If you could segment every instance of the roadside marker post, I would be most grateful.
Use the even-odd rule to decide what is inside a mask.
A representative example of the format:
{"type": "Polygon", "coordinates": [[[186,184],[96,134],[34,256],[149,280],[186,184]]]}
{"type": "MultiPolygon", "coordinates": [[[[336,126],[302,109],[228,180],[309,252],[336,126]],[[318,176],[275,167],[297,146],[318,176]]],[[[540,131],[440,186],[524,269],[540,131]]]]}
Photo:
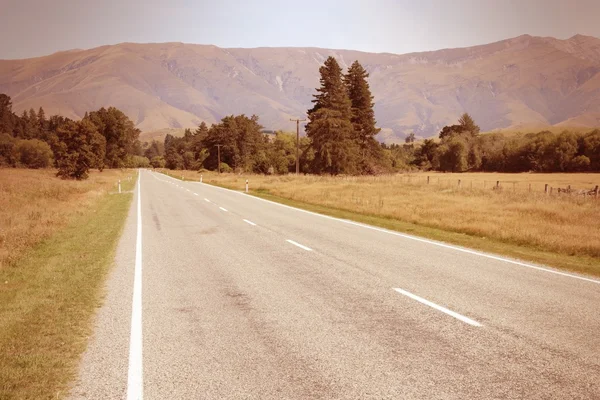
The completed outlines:
{"type": "Polygon", "coordinates": [[[248,179],[246,179],[245,188],[245,192],[248,193],[248,179]]]}
{"type": "Polygon", "coordinates": [[[202,184],[203,180],[203,175],[201,175],[200,177],[200,181],[202,184]]]}
{"type": "Polygon", "coordinates": [[[121,188],[121,181],[119,178],[118,183],[118,193],[120,194],[122,193],[121,188]]]}

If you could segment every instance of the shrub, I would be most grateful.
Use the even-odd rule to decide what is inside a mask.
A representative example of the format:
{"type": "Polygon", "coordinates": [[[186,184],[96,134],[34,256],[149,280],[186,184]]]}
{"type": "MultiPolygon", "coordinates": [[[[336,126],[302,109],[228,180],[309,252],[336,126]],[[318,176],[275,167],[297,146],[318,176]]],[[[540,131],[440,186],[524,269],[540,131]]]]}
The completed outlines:
{"type": "Polygon", "coordinates": [[[18,140],[15,145],[13,151],[15,160],[18,165],[23,167],[36,169],[41,168],[46,168],[52,165],[53,159],[53,152],[48,144],[38,139],[31,139],[29,140],[18,140]]]}

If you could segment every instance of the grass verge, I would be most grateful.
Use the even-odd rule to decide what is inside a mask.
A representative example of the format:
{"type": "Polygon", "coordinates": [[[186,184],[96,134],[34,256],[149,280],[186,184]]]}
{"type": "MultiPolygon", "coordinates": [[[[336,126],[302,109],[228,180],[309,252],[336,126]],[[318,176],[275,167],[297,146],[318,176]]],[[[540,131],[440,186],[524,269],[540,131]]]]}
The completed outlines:
{"type": "MultiPolygon", "coordinates": [[[[69,382],[75,378],[80,355],[85,349],[88,337],[91,332],[91,319],[100,302],[102,285],[113,261],[115,248],[122,231],[133,193],[114,194],[112,185],[105,184],[103,188],[93,195],[94,199],[78,207],[78,211],[69,217],[66,224],[12,258],[11,262],[0,270],[0,399],[58,399],[66,396],[69,382]]],[[[136,181],[132,180],[123,182],[123,190],[131,191],[136,181]]],[[[102,176],[113,178],[110,172],[102,176]]]]}

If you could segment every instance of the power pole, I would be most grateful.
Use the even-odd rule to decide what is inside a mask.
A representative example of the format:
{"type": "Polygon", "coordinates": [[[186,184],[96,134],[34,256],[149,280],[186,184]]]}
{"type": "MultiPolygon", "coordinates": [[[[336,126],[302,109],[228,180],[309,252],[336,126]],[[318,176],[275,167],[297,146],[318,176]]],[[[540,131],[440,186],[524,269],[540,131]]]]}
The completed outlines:
{"type": "Polygon", "coordinates": [[[295,121],[297,125],[297,129],[296,146],[296,175],[300,174],[299,173],[299,122],[302,122],[307,120],[305,119],[290,119],[290,121],[295,121]]]}
{"type": "Polygon", "coordinates": [[[221,164],[220,157],[220,148],[222,145],[220,144],[215,145],[217,146],[218,150],[218,171],[219,175],[221,173],[220,164],[221,164]]]}

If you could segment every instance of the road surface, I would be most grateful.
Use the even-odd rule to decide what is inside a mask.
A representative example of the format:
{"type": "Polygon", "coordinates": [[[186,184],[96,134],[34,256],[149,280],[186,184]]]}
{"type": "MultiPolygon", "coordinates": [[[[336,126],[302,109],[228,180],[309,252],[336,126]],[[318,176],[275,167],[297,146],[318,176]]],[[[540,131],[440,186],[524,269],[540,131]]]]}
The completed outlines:
{"type": "Polygon", "coordinates": [[[71,394],[72,399],[336,399],[600,399],[600,281],[547,269],[290,208],[240,193],[195,182],[182,182],[155,172],[141,171],[139,184],[116,256],[116,265],[107,282],[105,304],[98,312],[95,328],[71,394]]]}

